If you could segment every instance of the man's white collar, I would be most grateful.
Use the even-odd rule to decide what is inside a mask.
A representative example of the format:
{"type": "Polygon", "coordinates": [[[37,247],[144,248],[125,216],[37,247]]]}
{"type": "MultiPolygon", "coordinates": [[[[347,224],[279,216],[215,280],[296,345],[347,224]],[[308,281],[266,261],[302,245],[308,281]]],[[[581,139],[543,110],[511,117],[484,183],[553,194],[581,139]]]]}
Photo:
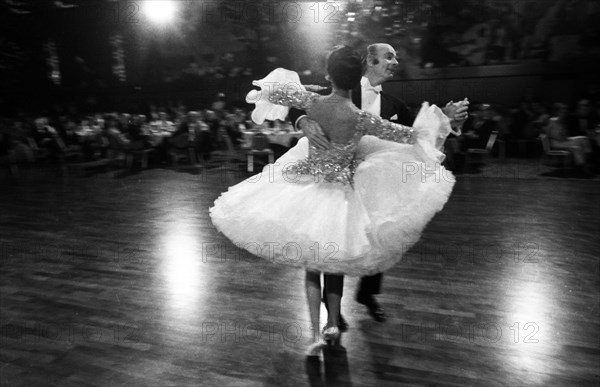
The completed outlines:
{"type": "Polygon", "coordinates": [[[370,83],[367,77],[363,76],[361,79],[361,88],[364,90],[368,90],[373,91],[377,93],[379,93],[383,90],[382,89],[381,85],[373,86],[370,83]]]}

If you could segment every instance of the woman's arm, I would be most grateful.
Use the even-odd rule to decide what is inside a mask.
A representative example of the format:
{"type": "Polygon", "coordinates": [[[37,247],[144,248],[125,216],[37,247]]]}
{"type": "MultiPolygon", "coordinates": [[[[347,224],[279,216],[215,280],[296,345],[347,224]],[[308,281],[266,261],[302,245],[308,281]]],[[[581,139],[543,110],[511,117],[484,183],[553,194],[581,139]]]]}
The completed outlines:
{"type": "Polygon", "coordinates": [[[319,98],[319,94],[313,92],[300,90],[289,88],[281,88],[273,91],[268,98],[271,103],[303,110],[309,110],[313,103],[319,98]]]}
{"type": "Polygon", "coordinates": [[[313,102],[318,99],[318,94],[307,91],[305,86],[301,84],[298,74],[292,71],[281,68],[277,68],[270,73],[264,79],[252,81],[252,84],[260,88],[260,90],[251,90],[246,97],[246,102],[257,105],[252,113],[252,120],[257,124],[261,124],[266,120],[285,120],[291,107],[305,110],[311,107],[313,102]]]}
{"type": "Polygon", "coordinates": [[[414,128],[390,122],[367,112],[361,111],[359,114],[358,130],[364,135],[372,135],[385,140],[408,144],[414,144],[417,138],[417,134],[414,128]]]}

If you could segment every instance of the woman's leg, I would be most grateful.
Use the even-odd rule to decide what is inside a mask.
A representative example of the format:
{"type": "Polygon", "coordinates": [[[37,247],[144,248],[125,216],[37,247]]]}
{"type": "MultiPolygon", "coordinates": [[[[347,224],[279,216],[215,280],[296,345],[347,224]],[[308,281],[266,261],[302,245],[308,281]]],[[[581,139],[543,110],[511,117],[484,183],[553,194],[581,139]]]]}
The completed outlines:
{"type": "Polygon", "coordinates": [[[331,326],[338,327],[339,323],[339,319],[341,306],[341,300],[343,288],[343,283],[344,277],[341,275],[326,274],[324,278],[328,308],[328,325],[331,326]]]}
{"type": "Polygon", "coordinates": [[[311,320],[313,341],[318,341],[320,337],[320,315],[321,293],[321,289],[320,272],[306,271],[305,286],[311,320]]]}

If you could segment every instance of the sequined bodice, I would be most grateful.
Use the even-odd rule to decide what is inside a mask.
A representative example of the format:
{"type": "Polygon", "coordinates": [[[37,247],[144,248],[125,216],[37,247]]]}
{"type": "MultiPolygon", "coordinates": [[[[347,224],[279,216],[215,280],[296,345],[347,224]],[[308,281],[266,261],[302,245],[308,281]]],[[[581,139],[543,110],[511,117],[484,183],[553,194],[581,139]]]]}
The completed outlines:
{"type": "MultiPolygon", "coordinates": [[[[354,136],[345,144],[332,143],[330,149],[323,150],[310,146],[309,157],[291,166],[286,170],[286,174],[307,175],[315,176],[315,181],[322,181],[331,183],[352,184],[353,176],[357,166],[361,162],[356,157],[356,150],[361,137],[367,134],[376,136],[383,139],[403,143],[414,143],[416,136],[412,128],[392,123],[364,111],[357,111],[357,123],[354,136]]],[[[309,111],[312,105],[319,99],[319,95],[311,92],[299,91],[287,92],[281,89],[275,91],[269,97],[269,101],[276,104],[293,107],[309,111]]]]}
{"type": "Polygon", "coordinates": [[[357,144],[352,141],[346,145],[333,143],[331,148],[326,150],[318,149],[311,146],[309,152],[309,157],[294,164],[286,169],[286,174],[301,175],[312,175],[316,182],[321,181],[332,183],[351,184],[356,167],[358,163],[355,157],[357,144]]]}

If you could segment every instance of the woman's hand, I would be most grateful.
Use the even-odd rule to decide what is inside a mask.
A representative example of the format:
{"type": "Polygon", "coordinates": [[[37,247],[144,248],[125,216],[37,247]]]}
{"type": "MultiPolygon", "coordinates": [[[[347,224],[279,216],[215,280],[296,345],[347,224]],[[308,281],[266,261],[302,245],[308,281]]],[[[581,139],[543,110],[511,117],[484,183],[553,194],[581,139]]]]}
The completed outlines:
{"type": "Polygon", "coordinates": [[[451,126],[454,128],[462,126],[468,117],[468,112],[469,102],[466,97],[464,100],[457,102],[450,101],[442,110],[446,116],[450,119],[451,126]]]}

